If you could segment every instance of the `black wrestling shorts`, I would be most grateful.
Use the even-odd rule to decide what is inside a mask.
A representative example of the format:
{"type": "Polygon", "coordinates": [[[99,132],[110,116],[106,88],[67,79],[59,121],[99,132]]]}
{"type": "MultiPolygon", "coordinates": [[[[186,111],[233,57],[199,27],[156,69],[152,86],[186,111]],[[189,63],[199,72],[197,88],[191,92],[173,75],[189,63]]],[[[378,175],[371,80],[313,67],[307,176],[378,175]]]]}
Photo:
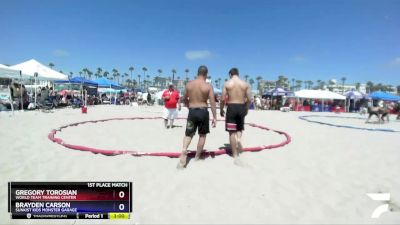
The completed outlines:
{"type": "Polygon", "coordinates": [[[199,134],[206,134],[210,132],[209,129],[209,113],[207,108],[205,107],[201,107],[203,108],[189,108],[189,113],[188,115],[186,128],[185,135],[188,136],[193,136],[196,132],[197,128],[199,134]]]}
{"type": "Polygon", "coordinates": [[[244,119],[246,115],[246,104],[228,104],[227,108],[226,119],[226,131],[240,131],[244,130],[244,119]]]}

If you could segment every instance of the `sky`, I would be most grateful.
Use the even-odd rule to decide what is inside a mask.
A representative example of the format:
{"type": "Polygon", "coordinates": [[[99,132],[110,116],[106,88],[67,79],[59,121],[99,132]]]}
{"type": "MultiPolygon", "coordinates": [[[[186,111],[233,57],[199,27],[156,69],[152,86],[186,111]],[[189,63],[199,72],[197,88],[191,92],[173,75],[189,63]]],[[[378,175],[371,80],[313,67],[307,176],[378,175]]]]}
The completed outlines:
{"type": "Polygon", "coordinates": [[[231,67],[238,67],[241,76],[248,75],[254,79],[259,75],[268,80],[275,80],[281,75],[300,80],[323,80],[347,78],[346,83],[366,82],[370,80],[377,83],[400,85],[400,0],[218,0],[96,0],[0,0],[0,63],[13,65],[33,58],[46,65],[52,62],[56,69],[77,75],[80,70],[87,68],[94,72],[99,67],[110,72],[115,67],[121,74],[129,71],[130,65],[135,68],[133,75],[143,74],[142,67],[147,67],[152,78],[161,68],[165,77],[171,76],[171,70],[176,68],[178,77],[185,78],[184,69],[190,69],[189,77],[193,78],[199,65],[206,65],[212,78],[228,78],[228,72],[231,67]]]}

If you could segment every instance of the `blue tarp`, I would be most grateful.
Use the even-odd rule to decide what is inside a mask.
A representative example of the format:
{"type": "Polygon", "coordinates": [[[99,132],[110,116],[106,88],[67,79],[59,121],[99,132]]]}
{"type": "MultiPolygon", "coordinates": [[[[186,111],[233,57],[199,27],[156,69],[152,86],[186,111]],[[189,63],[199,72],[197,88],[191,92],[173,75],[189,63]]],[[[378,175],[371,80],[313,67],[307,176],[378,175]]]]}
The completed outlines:
{"type": "Polygon", "coordinates": [[[65,84],[66,83],[76,84],[80,84],[92,86],[96,86],[97,88],[98,84],[99,83],[89,80],[88,80],[83,77],[74,77],[74,78],[67,80],[63,81],[65,80],[59,80],[54,82],[59,84],[61,83],[65,84]]]}
{"type": "Polygon", "coordinates": [[[373,99],[377,99],[381,100],[379,99],[386,101],[400,101],[400,97],[395,95],[390,94],[385,92],[379,91],[375,91],[377,92],[373,92],[367,96],[373,99]]]}
{"type": "Polygon", "coordinates": [[[117,84],[103,77],[101,78],[97,78],[99,79],[94,80],[94,82],[98,83],[98,87],[105,88],[119,89],[123,89],[124,87],[117,84]]]}

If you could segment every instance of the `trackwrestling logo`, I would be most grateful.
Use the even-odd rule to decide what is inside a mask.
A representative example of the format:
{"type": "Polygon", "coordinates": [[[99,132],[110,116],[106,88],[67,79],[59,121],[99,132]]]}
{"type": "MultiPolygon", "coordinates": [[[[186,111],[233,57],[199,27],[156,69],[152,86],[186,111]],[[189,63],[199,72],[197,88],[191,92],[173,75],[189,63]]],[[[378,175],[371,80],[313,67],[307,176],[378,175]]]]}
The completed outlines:
{"type": "Polygon", "coordinates": [[[389,211],[389,205],[390,197],[390,193],[367,193],[367,197],[368,195],[372,200],[377,201],[383,201],[383,203],[386,203],[379,206],[372,212],[371,217],[372,218],[378,218],[385,212],[389,211]]]}

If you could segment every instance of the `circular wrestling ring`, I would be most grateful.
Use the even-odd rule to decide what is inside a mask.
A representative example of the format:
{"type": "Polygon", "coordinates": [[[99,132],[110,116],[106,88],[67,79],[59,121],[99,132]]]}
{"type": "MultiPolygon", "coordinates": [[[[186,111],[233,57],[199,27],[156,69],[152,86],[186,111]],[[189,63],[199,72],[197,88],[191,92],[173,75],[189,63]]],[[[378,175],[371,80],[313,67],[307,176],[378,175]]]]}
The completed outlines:
{"type": "Polygon", "coordinates": [[[366,120],[365,118],[359,117],[350,117],[334,116],[330,116],[312,115],[308,115],[304,116],[299,116],[299,119],[309,122],[314,123],[331,126],[336,127],[354,129],[372,131],[391,132],[400,132],[400,131],[391,129],[377,128],[371,128],[359,127],[348,125],[342,125],[325,122],[318,121],[310,119],[308,118],[317,117],[337,118],[346,119],[355,119],[366,120]]]}
{"type": "MultiPolygon", "coordinates": [[[[88,123],[94,123],[110,121],[117,120],[143,120],[158,119],[162,119],[162,117],[133,117],[129,118],[114,118],[98,120],[93,120],[74,123],[62,126],[57,129],[54,129],[47,135],[50,140],[67,148],[75,150],[86,151],[94,153],[98,153],[106,155],[117,155],[126,154],[134,156],[164,156],[174,158],[180,157],[181,152],[145,152],[130,150],[105,149],[101,149],[71,144],[65,142],[60,138],[56,137],[57,132],[61,132],[63,129],[88,123]]],[[[268,131],[272,131],[279,134],[284,136],[285,140],[277,144],[257,146],[258,147],[252,147],[242,148],[243,152],[255,152],[267,149],[279,148],[291,142],[291,137],[286,132],[275,130],[259,125],[252,123],[246,123],[247,125],[268,131]]],[[[212,157],[218,155],[227,154],[227,149],[216,149],[218,150],[209,151],[205,150],[204,154],[212,157]]],[[[196,153],[193,151],[189,151],[188,155],[192,156],[196,153]]],[[[176,118],[179,119],[187,119],[185,118],[176,118]]],[[[223,119],[218,121],[224,121],[223,119]]]]}

